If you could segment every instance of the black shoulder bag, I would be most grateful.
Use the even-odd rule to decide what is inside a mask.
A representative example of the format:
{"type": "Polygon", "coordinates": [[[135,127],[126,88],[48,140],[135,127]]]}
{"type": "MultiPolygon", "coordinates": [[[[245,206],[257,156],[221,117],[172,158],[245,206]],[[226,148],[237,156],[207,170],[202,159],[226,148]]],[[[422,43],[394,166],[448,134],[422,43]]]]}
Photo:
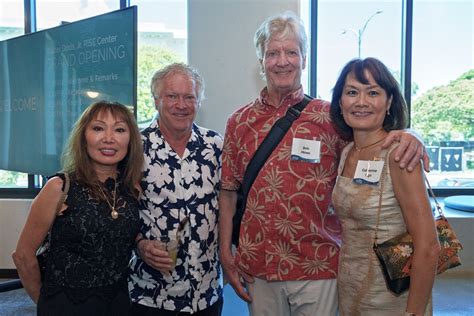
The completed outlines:
{"type": "Polygon", "coordinates": [[[262,166],[290,128],[293,123],[300,115],[306,106],[312,99],[310,96],[305,95],[304,99],[300,102],[290,107],[287,111],[285,116],[277,120],[255,153],[248,165],[243,179],[243,183],[237,191],[238,195],[236,210],[233,219],[232,242],[237,248],[239,240],[241,222],[246,208],[247,197],[251,187],[262,166]]]}

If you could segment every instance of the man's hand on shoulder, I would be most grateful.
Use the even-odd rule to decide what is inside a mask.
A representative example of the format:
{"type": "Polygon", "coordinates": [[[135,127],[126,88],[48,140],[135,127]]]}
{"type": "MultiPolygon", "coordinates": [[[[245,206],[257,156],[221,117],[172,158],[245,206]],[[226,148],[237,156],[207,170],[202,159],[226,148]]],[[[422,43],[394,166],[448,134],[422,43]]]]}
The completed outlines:
{"type": "Polygon", "coordinates": [[[402,169],[406,167],[409,172],[413,171],[416,165],[420,163],[423,159],[423,167],[427,173],[429,170],[429,158],[424,147],[424,144],[419,135],[412,130],[393,130],[395,131],[390,131],[382,146],[383,148],[387,148],[394,142],[400,142],[400,145],[395,150],[395,161],[399,162],[399,165],[402,169]]]}

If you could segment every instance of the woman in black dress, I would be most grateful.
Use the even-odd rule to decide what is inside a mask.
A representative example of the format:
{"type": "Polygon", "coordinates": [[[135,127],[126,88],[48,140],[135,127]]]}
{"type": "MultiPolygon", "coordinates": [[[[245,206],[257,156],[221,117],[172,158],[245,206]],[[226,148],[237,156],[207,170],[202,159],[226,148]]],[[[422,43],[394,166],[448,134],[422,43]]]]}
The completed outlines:
{"type": "Polygon", "coordinates": [[[25,290],[37,305],[38,315],[126,315],[129,307],[127,283],[127,267],[138,230],[138,197],[140,193],[139,184],[143,162],[143,154],[139,131],[132,113],[124,105],[100,101],[89,106],[76,123],[63,156],[63,171],[51,178],[33,201],[27,221],[19,239],[13,258],[25,290]],[[49,241],[49,251],[45,265],[44,275],[41,275],[36,252],[46,237],[49,241]]]}

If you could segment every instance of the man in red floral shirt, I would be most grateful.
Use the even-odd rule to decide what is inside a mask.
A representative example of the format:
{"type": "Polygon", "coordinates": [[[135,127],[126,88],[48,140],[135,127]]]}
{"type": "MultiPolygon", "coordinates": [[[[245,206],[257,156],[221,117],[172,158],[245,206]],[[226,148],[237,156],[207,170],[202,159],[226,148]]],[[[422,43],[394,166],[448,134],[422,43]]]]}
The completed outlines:
{"type": "MultiPolygon", "coordinates": [[[[286,114],[287,109],[304,98],[300,75],[306,64],[306,46],[307,38],[301,20],[291,12],[267,19],[256,32],[254,41],[261,67],[268,86],[261,91],[259,98],[234,112],[228,119],[224,141],[222,164],[221,190],[219,200],[220,213],[219,222],[220,258],[226,277],[239,296],[248,302],[251,315],[337,315],[337,291],[336,280],[340,233],[340,225],[330,206],[332,189],[335,181],[340,152],[345,143],[336,132],[329,117],[329,102],[315,99],[310,102],[262,167],[249,193],[240,232],[239,245],[235,257],[232,253],[231,245],[232,223],[237,197],[236,191],[241,184],[248,163],[276,120],[286,114]],[[298,156],[303,150],[306,156],[304,160],[298,156]],[[245,284],[241,283],[243,277],[245,284]]],[[[418,162],[423,148],[415,137],[408,133],[396,132],[388,137],[386,145],[401,138],[399,157],[408,146],[401,162],[402,168],[410,160],[409,170],[418,162]]]]}

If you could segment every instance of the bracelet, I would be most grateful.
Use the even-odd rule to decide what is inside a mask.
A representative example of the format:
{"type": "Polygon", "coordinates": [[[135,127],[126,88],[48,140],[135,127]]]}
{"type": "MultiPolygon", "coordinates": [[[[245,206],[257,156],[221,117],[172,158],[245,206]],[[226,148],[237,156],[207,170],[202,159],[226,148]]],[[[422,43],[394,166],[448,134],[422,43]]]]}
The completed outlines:
{"type": "Polygon", "coordinates": [[[405,311],[405,316],[416,316],[417,314],[416,313],[406,312],[405,311]]]}
{"type": "Polygon", "coordinates": [[[138,239],[135,243],[135,247],[138,248],[138,245],[141,241],[146,240],[148,239],[144,237],[142,237],[138,239]]]}

